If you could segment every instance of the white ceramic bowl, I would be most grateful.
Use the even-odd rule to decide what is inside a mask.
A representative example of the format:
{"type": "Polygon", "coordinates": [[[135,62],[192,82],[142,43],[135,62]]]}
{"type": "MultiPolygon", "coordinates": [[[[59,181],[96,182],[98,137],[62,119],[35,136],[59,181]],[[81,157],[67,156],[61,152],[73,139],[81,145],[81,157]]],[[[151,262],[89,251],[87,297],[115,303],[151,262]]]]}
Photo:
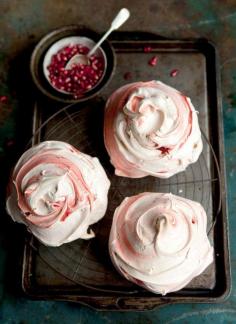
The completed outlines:
{"type": "MultiPolygon", "coordinates": [[[[50,79],[49,77],[49,73],[48,66],[50,65],[52,57],[65,47],[71,45],[81,45],[89,48],[89,50],[93,48],[95,44],[95,42],[87,37],[72,36],[70,37],[66,37],[59,40],[54,43],[48,50],[45,55],[43,62],[43,73],[47,80],[53,88],[59,92],[67,94],[69,94],[70,93],[59,89],[52,84],[50,79]]],[[[95,52],[94,54],[99,57],[103,57],[104,63],[104,69],[103,73],[101,77],[92,89],[83,92],[87,92],[95,88],[102,80],[106,70],[107,64],[106,56],[104,52],[100,46],[95,52]]]]}

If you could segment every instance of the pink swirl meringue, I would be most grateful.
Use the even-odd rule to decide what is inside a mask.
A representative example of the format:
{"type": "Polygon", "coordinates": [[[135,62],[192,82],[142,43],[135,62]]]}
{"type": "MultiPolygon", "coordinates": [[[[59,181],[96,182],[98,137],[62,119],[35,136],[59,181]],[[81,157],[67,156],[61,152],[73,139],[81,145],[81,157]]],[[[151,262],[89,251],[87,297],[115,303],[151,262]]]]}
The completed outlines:
{"type": "Polygon", "coordinates": [[[191,100],[175,89],[158,81],[151,81],[149,82],[138,82],[126,85],[114,92],[108,100],[106,105],[104,129],[104,135],[105,145],[115,169],[116,175],[134,178],[140,178],[149,175],[161,178],[167,178],[181,171],[185,170],[190,163],[196,162],[202,150],[202,143],[197,114],[191,102],[191,100]]]}
{"type": "Polygon", "coordinates": [[[88,227],[96,222],[104,216],[107,206],[107,195],[110,184],[105,172],[97,158],[93,158],[88,155],[81,153],[72,146],[66,143],[58,141],[47,141],[31,148],[22,155],[14,169],[10,186],[10,193],[7,199],[7,211],[14,221],[25,224],[32,233],[43,243],[50,246],[59,246],[63,244],[80,238],[87,239],[91,238],[95,235],[91,230],[88,234],[88,227]]]}
{"type": "Polygon", "coordinates": [[[202,273],[213,260],[213,249],[209,241],[206,233],[207,217],[203,208],[199,203],[180,197],[171,194],[157,193],[148,193],[148,192],[124,199],[120,206],[116,209],[109,238],[109,249],[111,258],[118,271],[127,279],[155,293],[159,293],[163,295],[170,292],[176,291],[187,285],[192,279],[202,273]]]}

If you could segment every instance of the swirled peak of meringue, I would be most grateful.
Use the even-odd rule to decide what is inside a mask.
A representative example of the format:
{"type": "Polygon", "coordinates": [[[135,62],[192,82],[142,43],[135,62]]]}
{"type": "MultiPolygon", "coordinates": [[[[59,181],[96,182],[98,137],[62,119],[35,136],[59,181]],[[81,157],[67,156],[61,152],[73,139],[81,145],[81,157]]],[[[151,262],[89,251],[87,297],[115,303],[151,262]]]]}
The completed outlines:
{"type": "Polygon", "coordinates": [[[192,279],[202,273],[213,260],[213,249],[209,241],[206,233],[207,217],[203,208],[199,203],[180,197],[171,194],[157,193],[148,193],[148,192],[124,199],[120,206],[116,209],[109,238],[109,249],[111,258],[118,271],[127,279],[155,293],[165,294],[171,292],[176,291],[187,285],[192,279]]]}
{"type": "Polygon", "coordinates": [[[140,178],[149,175],[162,178],[167,178],[181,171],[184,171],[190,163],[196,162],[202,150],[202,143],[197,114],[191,102],[191,100],[175,89],[158,81],[151,81],[149,82],[138,82],[126,85],[120,88],[111,95],[107,102],[105,114],[104,131],[104,139],[106,148],[110,156],[111,162],[115,168],[115,173],[120,176],[135,178],[140,178]]]}
{"type": "Polygon", "coordinates": [[[96,222],[104,216],[107,206],[107,195],[110,183],[98,159],[82,153],[77,150],[72,146],[64,142],[56,141],[47,141],[31,148],[22,155],[15,167],[12,176],[9,186],[10,192],[8,197],[6,206],[9,214],[13,220],[25,224],[32,233],[43,243],[50,246],[57,246],[74,240],[80,238],[89,239],[95,235],[92,231],[88,232],[88,227],[96,222]]]}

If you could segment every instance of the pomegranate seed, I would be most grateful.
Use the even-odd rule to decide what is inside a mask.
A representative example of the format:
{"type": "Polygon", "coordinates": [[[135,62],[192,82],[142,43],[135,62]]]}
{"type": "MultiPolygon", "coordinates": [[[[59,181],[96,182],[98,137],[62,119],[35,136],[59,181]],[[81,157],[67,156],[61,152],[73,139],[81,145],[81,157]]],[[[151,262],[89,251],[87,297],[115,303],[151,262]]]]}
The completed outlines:
{"type": "Polygon", "coordinates": [[[124,77],[125,80],[127,80],[131,79],[132,75],[131,72],[126,72],[123,77],[124,77]]]}
{"type": "Polygon", "coordinates": [[[156,149],[160,150],[162,155],[165,155],[169,153],[170,149],[171,148],[165,147],[160,147],[156,149]]]}
{"type": "Polygon", "coordinates": [[[47,68],[49,72],[49,77],[52,85],[59,90],[63,90],[67,92],[73,93],[75,99],[81,97],[82,93],[87,90],[91,89],[98,81],[102,77],[104,69],[104,62],[102,58],[95,55],[91,55],[89,65],[79,64],[75,64],[68,70],[64,69],[66,64],[75,54],[87,54],[90,49],[86,47],[81,45],[71,45],[65,47],[52,57],[50,65],[47,68]]]}
{"type": "Polygon", "coordinates": [[[155,56],[151,58],[148,63],[150,64],[148,65],[155,66],[157,64],[158,58],[159,57],[155,56]]]}
{"type": "Polygon", "coordinates": [[[179,71],[178,69],[173,69],[170,73],[171,78],[172,77],[176,77],[178,75],[179,71]]]}
{"type": "Polygon", "coordinates": [[[4,95],[2,96],[0,96],[0,102],[5,103],[8,101],[8,97],[4,95]]]}
{"type": "Polygon", "coordinates": [[[11,139],[7,141],[6,144],[7,147],[13,147],[11,146],[15,145],[15,141],[12,139],[11,139]]]}
{"type": "Polygon", "coordinates": [[[152,47],[150,46],[145,46],[144,48],[144,52],[147,53],[151,52],[152,51],[152,47]]]}

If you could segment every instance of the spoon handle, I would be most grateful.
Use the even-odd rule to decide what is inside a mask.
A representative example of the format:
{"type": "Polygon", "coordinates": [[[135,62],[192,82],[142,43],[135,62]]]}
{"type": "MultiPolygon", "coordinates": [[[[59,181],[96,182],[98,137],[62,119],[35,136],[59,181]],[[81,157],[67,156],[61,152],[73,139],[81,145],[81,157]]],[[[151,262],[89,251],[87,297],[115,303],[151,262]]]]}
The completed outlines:
{"type": "Polygon", "coordinates": [[[108,36],[113,30],[117,29],[129,18],[130,14],[129,10],[125,8],[122,8],[114,19],[111,24],[111,26],[109,29],[100,40],[90,51],[87,56],[89,57],[90,56],[94,53],[101,44],[108,36]]]}
{"type": "Polygon", "coordinates": [[[91,49],[87,55],[89,57],[94,53],[101,44],[108,36],[113,30],[111,27],[104,35],[96,45],[91,49]]]}
{"type": "Polygon", "coordinates": [[[127,8],[123,8],[118,12],[117,16],[114,19],[111,24],[112,30],[118,29],[125,21],[129,18],[130,14],[129,10],[127,8]]]}

